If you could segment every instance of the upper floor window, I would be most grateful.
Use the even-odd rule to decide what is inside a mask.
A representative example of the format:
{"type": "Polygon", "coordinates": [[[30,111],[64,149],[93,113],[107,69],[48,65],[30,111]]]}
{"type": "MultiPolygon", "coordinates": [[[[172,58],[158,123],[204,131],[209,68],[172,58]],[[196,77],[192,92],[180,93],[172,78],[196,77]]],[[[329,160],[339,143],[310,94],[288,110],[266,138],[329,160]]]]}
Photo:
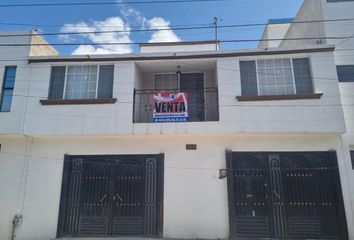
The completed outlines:
{"type": "Polygon", "coordinates": [[[51,70],[51,79],[49,93],[49,99],[93,99],[112,98],[114,67],[113,65],[75,65],[71,66],[53,66],[51,70]]]}
{"type": "Polygon", "coordinates": [[[338,78],[339,82],[354,82],[354,65],[338,65],[337,68],[338,78]]]}
{"type": "Polygon", "coordinates": [[[178,89],[179,84],[178,81],[177,74],[175,73],[159,73],[155,74],[155,89],[160,90],[174,90],[178,89]]]}
{"type": "Polygon", "coordinates": [[[17,67],[15,66],[6,66],[5,69],[3,83],[1,95],[1,99],[0,110],[2,112],[9,112],[11,108],[13,94],[15,82],[16,75],[16,71],[17,67]]]}
{"type": "Polygon", "coordinates": [[[273,59],[250,61],[240,61],[241,84],[242,96],[283,95],[313,93],[313,85],[310,67],[310,63],[308,58],[300,58],[296,59],[273,59]]]}

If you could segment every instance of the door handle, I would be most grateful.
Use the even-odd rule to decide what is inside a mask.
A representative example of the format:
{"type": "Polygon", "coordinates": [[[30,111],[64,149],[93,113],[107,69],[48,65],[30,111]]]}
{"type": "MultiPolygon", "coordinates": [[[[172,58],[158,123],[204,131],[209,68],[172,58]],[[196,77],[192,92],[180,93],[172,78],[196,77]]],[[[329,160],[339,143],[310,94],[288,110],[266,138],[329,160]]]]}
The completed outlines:
{"type": "Polygon", "coordinates": [[[116,196],[121,202],[125,202],[123,200],[118,193],[115,193],[113,196],[113,200],[116,200],[116,196]]]}
{"type": "Polygon", "coordinates": [[[104,201],[103,200],[107,197],[107,194],[105,194],[99,201],[100,203],[104,201]]]}
{"type": "Polygon", "coordinates": [[[267,181],[264,182],[265,196],[265,200],[267,200],[269,198],[268,193],[268,185],[267,181]]]}
{"type": "Polygon", "coordinates": [[[274,190],[271,192],[280,200],[281,200],[281,196],[274,190]]]}

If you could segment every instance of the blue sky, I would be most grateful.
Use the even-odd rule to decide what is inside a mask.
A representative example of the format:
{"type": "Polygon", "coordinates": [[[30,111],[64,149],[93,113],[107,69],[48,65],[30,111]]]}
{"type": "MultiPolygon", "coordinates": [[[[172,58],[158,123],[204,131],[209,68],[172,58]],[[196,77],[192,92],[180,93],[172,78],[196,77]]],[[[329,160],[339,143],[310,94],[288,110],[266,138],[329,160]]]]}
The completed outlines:
{"type": "MultiPolygon", "coordinates": [[[[46,7],[36,7],[0,8],[0,23],[26,23],[35,24],[31,26],[18,26],[0,25],[1,30],[30,29],[38,29],[44,32],[100,30],[114,30],[143,28],[149,28],[205,24],[211,23],[215,15],[220,19],[219,24],[236,24],[265,22],[269,19],[294,17],[303,0],[227,0],[223,2],[210,2],[155,4],[86,6],[46,7]]],[[[92,36],[81,36],[45,37],[50,43],[68,42],[86,42],[123,41],[138,42],[178,40],[208,40],[214,38],[214,31],[210,29],[197,30],[169,31],[150,33],[152,32],[125,34],[98,35],[92,36]]],[[[80,49],[76,46],[56,47],[63,55],[74,53],[125,53],[137,51],[137,46],[114,47],[100,46],[84,47],[80,49]]],[[[226,29],[220,29],[218,38],[222,40],[235,39],[259,39],[262,33],[263,26],[226,29]]],[[[222,49],[256,47],[258,43],[222,43],[222,49]]],[[[73,2],[66,0],[38,1],[20,0],[1,0],[2,4],[57,2],[73,2]]],[[[75,2],[89,2],[94,0],[76,0],[75,2]]]]}

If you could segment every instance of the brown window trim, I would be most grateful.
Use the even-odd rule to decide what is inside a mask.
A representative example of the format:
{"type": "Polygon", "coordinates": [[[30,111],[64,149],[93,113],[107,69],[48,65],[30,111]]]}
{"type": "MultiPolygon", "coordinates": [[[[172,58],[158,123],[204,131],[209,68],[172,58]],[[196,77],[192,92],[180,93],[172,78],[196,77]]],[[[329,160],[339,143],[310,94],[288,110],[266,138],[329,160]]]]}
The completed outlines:
{"type": "Polygon", "coordinates": [[[322,97],[323,93],[311,93],[309,94],[300,94],[280,95],[272,95],[252,96],[236,96],[236,99],[239,101],[263,101],[282,100],[292,100],[311,99],[319,99],[322,97]]]}
{"type": "Polygon", "coordinates": [[[115,98],[106,98],[104,99],[56,99],[40,100],[40,103],[43,105],[75,105],[94,104],[113,104],[117,102],[117,99],[115,98]]]}

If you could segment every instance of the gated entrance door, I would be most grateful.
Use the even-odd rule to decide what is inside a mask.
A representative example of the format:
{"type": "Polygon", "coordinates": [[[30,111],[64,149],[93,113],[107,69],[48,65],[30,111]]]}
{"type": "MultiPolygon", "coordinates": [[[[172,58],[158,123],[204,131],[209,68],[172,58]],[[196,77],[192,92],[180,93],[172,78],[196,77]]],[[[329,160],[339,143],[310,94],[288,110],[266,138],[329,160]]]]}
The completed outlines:
{"type": "Polygon", "coordinates": [[[58,237],[68,236],[79,237],[110,236],[125,236],[129,235],[138,236],[157,236],[161,234],[162,218],[161,219],[162,187],[163,155],[111,155],[109,156],[66,156],[64,163],[64,167],[60,208],[58,230],[58,237]]]}
{"type": "Polygon", "coordinates": [[[337,161],[335,152],[283,152],[279,153],[269,152],[229,152],[227,154],[230,230],[232,238],[309,239],[348,239],[346,222],[341,189],[337,161]]]}

